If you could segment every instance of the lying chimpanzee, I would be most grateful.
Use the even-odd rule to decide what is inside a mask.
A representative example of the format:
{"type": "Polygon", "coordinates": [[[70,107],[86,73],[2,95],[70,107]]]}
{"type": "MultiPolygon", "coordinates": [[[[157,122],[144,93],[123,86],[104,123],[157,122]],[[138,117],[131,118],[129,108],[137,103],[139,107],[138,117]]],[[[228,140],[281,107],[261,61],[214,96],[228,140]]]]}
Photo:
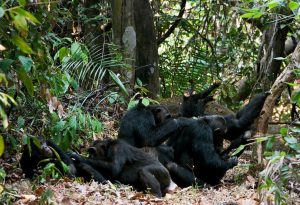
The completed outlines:
{"type": "Polygon", "coordinates": [[[206,103],[213,100],[212,96],[209,96],[210,93],[215,89],[220,86],[220,83],[218,82],[212,85],[207,89],[200,93],[196,94],[192,91],[194,90],[188,90],[188,91],[184,93],[183,98],[182,105],[181,103],[179,114],[183,117],[203,116],[206,103]]]}
{"type": "Polygon", "coordinates": [[[68,154],[64,152],[55,144],[49,140],[45,140],[38,138],[31,137],[28,144],[23,147],[23,152],[20,161],[20,165],[26,177],[31,178],[37,173],[39,168],[43,168],[49,163],[54,163],[61,173],[66,173],[67,176],[72,177],[82,177],[86,180],[93,179],[101,183],[105,181],[105,179],[99,172],[94,169],[89,165],[85,163],[80,161],[75,163],[73,161],[68,154]],[[67,169],[65,165],[68,167],[67,169]]]}
{"type": "Polygon", "coordinates": [[[219,183],[221,179],[225,174],[227,170],[237,165],[237,157],[232,157],[227,160],[224,160],[215,149],[213,135],[219,135],[223,136],[226,132],[226,123],[225,119],[221,116],[214,115],[212,116],[206,116],[196,119],[189,119],[189,126],[183,128],[182,131],[173,136],[168,140],[167,144],[173,147],[174,151],[174,158],[176,163],[183,167],[190,167],[191,173],[186,176],[190,176],[186,180],[186,186],[191,185],[195,180],[194,174],[199,180],[201,180],[211,185],[215,185],[219,183]]]}
{"type": "Polygon", "coordinates": [[[169,136],[180,128],[186,125],[185,119],[172,119],[170,114],[166,107],[157,105],[146,106],[142,104],[142,100],[140,100],[137,106],[128,111],[125,115],[121,121],[120,130],[119,128],[118,138],[123,140],[133,146],[138,147],[142,147],[149,146],[153,147],[162,144],[169,136]]]}
{"type": "Polygon", "coordinates": [[[71,155],[76,161],[81,161],[93,167],[98,170],[102,170],[106,173],[110,174],[109,179],[117,180],[124,184],[128,184],[133,186],[139,190],[146,190],[150,188],[151,193],[159,197],[163,196],[164,193],[168,188],[171,182],[171,179],[168,170],[156,159],[152,156],[146,153],[142,150],[138,148],[132,146],[128,144],[122,140],[96,140],[93,144],[88,150],[90,154],[90,158],[83,158],[78,155],[71,155]]]}
{"type": "Polygon", "coordinates": [[[140,148],[144,151],[159,160],[168,170],[171,176],[171,179],[180,187],[186,187],[197,183],[199,184],[203,182],[198,181],[193,172],[191,168],[192,167],[192,163],[190,163],[187,167],[188,163],[183,166],[179,165],[180,164],[175,163],[174,155],[174,151],[172,147],[171,147],[167,145],[163,144],[156,147],[146,147],[140,148]]]}
{"type": "Polygon", "coordinates": [[[226,121],[227,131],[224,136],[214,136],[215,138],[215,146],[219,148],[223,146],[223,139],[226,139],[230,141],[234,144],[238,144],[239,141],[242,144],[246,142],[249,138],[247,134],[245,134],[246,131],[251,130],[251,126],[256,118],[259,117],[261,111],[263,107],[265,100],[270,93],[271,92],[264,92],[259,94],[258,94],[246,105],[234,114],[230,114],[225,116],[224,117],[226,121]]]}

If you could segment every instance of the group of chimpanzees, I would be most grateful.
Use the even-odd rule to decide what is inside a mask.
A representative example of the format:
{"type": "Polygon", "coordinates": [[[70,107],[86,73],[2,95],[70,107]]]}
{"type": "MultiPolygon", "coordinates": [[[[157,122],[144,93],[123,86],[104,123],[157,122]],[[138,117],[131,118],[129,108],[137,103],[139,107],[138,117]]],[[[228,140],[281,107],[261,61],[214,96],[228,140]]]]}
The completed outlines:
{"type": "Polygon", "coordinates": [[[202,93],[196,94],[191,91],[185,94],[180,110],[180,118],[172,118],[169,112],[164,106],[158,105],[144,106],[141,100],[136,107],[131,109],[126,113],[121,121],[117,140],[96,140],[88,149],[89,157],[85,157],[75,153],[65,153],[57,145],[50,141],[45,141],[40,144],[34,137],[30,139],[30,146],[25,146],[20,163],[26,177],[32,177],[39,166],[44,166],[40,161],[47,158],[51,159],[62,172],[64,170],[63,161],[69,168],[67,176],[82,177],[86,180],[93,179],[98,182],[103,183],[107,180],[117,181],[134,186],[137,190],[146,190],[150,188],[150,192],[159,197],[163,196],[165,192],[169,190],[173,180],[179,187],[185,187],[196,184],[207,183],[211,185],[217,185],[228,170],[238,164],[237,156],[229,157],[228,153],[242,144],[246,143],[249,137],[249,131],[255,119],[259,116],[265,100],[269,93],[261,93],[257,95],[246,105],[234,114],[224,116],[218,115],[205,116],[204,105],[213,98],[208,95],[220,85],[216,83],[202,93]],[[227,149],[223,150],[223,139],[228,139],[231,143],[227,149]]]}

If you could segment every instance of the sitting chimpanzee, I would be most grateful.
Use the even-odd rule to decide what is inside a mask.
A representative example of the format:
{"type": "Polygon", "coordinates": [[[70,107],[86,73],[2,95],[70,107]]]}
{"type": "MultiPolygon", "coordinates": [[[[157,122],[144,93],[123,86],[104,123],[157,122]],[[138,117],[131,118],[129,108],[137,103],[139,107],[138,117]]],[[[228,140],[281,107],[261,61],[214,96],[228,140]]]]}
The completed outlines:
{"type": "Polygon", "coordinates": [[[167,145],[163,144],[156,147],[146,147],[140,148],[144,151],[159,160],[168,170],[171,176],[171,179],[180,187],[186,187],[191,185],[192,184],[200,183],[194,175],[194,174],[191,168],[192,163],[190,163],[191,166],[187,166],[188,163],[183,166],[179,165],[180,164],[175,163],[174,154],[174,149],[167,145]]]}
{"type": "Polygon", "coordinates": [[[185,182],[187,186],[195,182],[195,177],[200,180],[209,184],[214,185],[218,184],[223,176],[224,176],[227,170],[237,165],[237,158],[235,157],[229,158],[228,160],[224,160],[215,149],[213,135],[224,135],[226,132],[226,123],[225,119],[221,116],[214,115],[212,116],[206,116],[196,119],[189,119],[190,123],[189,126],[183,128],[182,131],[173,136],[168,140],[167,144],[173,147],[174,153],[175,162],[182,167],[188,167],[193,171],[188,174],[189,178],[187,178],[185,182]]]}
{"type": "Polygon", "coordinates": [[[72,177],[82,177],[86,180],[94,179],[96,181],[100,182],[104,182],[105,180],[103,176],[89,165],[82,162],[76,162],[75,164],[68,154],[64,152],[55,144],[49,140],[45,140],[38,138],[31,137],[28,144],[23,147],[23,152],[20,160],[20,164],[23,171],[26,177],[31,178],[37,173],[39,168],[43,168],[49,163],[54,163],[61,173],[66,173],[67,176],[72,177]],[[65,165],[68,167],[67,169],[65,165]]]}
{"type": "Polygon", "coordinates": [[[171,182],[171,179],[168,170],[156,159],[152,156],[146,153],[141,149],[132,146],[128,144],[122,140],[98,140],[93,143],[93,145],[88,149],[90,156],[89,158],[83,158],[77,155],[72,156],[75,160],[81,161],[88,164],[93,167],[100,170],[104,170],[104,172],[110,174],[109,179],[117,180],[124,184],[128,184],[133,186],[139,190],[146,190],[150,188],[151,193],[159,197],[163,196],[163,194],[168,188],[171,182]]]}
{"type": "Polygon", "coordinates": [[[203,116],[204,114],[205,104],[208,102],[213,100],[212,96],[209,96],[210,93],[215,89],[220,86],[220,83],[218,82],[212,85],[207,89],[200,93],[196,94],[192,91],[194,90],[188,90],[188,91],[184,93],[182,103],[180,107],[180,113],[179,111],[180,116],[184,117],[203,116]]]}
{"type": "Polygon", "coordinates": [[[172,119],[170,114],[166,107],[157,105],[146,106],[142,104],[142,100],[140,100],[137,106],[128,111],[125,115],[121,121],[120,130],[119,128],[118,138],[123,140],[133,146],[138,147],[142,147],[149,146],[153,147],[162,144],[172,133],[176,131],[181,127],[186,125],[185,119],[172,119]]]}

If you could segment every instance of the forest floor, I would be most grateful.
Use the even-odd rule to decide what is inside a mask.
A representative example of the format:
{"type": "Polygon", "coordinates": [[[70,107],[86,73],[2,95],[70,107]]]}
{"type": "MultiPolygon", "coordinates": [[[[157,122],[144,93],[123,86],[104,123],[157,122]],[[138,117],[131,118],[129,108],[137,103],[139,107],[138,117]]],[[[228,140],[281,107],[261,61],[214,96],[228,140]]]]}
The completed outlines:
{"type": "MultiPolygon", "coordinates": [[[[18,164],[20,153],[17,153],[10,161],[6,161],[0,158],[0,167],[4,168],[7,174],[4,186],[0,184],[0,198],[10,199],[15,204],[62,204],[66,205],[81,204],[103,204],[107,205],[114,204],[163,204],[182,205],[189,204],[212,205],[231,205],[235,204],[242,205],[258,205],[257,184],[257,177],[249,171],[250,163],[251,151],[246,150],[239,159],[239,165],[228,171],[222,181],[222,184],[217,187],[210,187],[200,188],[196,187],[180,188],[176,188],[173,193],[168,193],[164,198],[157,198],[151,195],[135,191],[129,186],[118,184],[113,184],[109,182],[106,184],[99,184],[93,181],[91,182],[83,183],[78,180],[65,179],[57,180],[50,180],[42,184],[36,182],[31,180],[25,179],[18,164]]],[[[102,135],[96,138],[110,137],[116,135],[117,130],[112,121],[107,121],[105,124],[106,129],[102,135]]],[[[300,204],[299,198],[292,196],[290,204],[300,204]]],[[[271,195],[264,198],[272,197],[271,195]]]]}

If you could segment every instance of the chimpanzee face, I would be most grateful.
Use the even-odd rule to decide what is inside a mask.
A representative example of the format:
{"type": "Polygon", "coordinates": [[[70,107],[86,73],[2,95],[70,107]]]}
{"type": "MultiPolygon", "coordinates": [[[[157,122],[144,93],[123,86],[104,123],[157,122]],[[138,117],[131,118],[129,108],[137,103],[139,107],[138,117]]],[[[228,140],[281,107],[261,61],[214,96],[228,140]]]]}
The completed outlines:
{"type": "Polygon", "coordinates": [[[227,131],[227,127],[225,118],[223,116],[217,115],[210,115],[212,116],[207,116],[203,117],[204,119],[209,125],[213,131],[214,135],[223,136],[224,136],[227,131]]]}
{"type": "Polygon", "coordinates": [[[162,106],[155,106],[151,107],[151,110],[153,114],[155,119],[156,125],[158,125],[164,122],[168,119],[172,117],[171,116],[168,109],[166,107],[162,106]]]}
{"type": "Polygon", "coordinates": [[[106,140],[97,140],[95,141],[94,141],[92,146],[88,148],[89,157],[95,159],[101,159],[106,158],[107,151],[108,145],[109,147],[109,142],[106,140]]]}

